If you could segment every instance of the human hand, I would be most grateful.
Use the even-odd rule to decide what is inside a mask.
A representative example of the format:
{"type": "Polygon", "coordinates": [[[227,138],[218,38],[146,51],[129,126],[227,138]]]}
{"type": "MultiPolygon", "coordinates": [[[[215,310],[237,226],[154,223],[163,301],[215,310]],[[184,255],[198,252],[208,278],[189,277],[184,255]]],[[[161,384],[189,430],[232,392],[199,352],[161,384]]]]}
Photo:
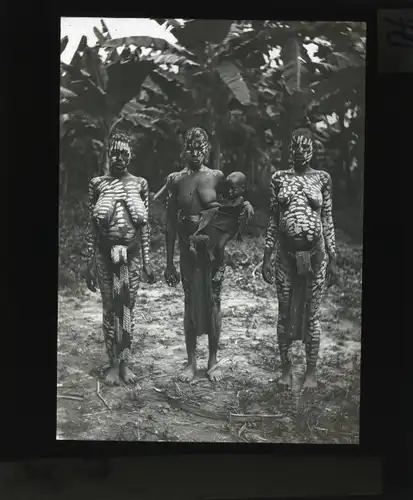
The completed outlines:
{"type": "Polygon", "coordinates": [[[144,276],[145,279],[148,284],[152,284],[155,283],[155,277],[152,269],[150,265],[148,264],[147,264],[143,266],[143,270],[144,276]]]}
{"type": "Polygon", "coordinates": [[[85,275],[85,276],[87,287],[91,292],[95,293],[97,290],[97,278],[95,272],[94,265],[90,264],[87,269],[85,275]]]}
{"type": "Polygon", "coordinates": [[[244,208],[241,214],[241,217],[245,217],[247,223],[254,215],[254,210],[251,204],[247,201],[248,202],[245,202],[244,208]]]}
{"type": "Polygon", "coordinates": [[[173,287],[174,287],[178,284],[180,280],[180,276],[174,264],[171,265],[166,267],[164,274],[165,280],[168,286],[173,287]]]}
{"type": "Polygon", "coordinates": [[[269,284],[273,284],[273,272],[271,262],[268,260],[264,260],[262,267],[262,276],[265,282],[269,284]]]}
{"type": "Polygon", "coordinates": [[[335,256],[329,256],[328,261],[326,273],[326,284],[327,288],[331,287],[332,285],[337,284],[338,280],[338,269],[335,256]]]}

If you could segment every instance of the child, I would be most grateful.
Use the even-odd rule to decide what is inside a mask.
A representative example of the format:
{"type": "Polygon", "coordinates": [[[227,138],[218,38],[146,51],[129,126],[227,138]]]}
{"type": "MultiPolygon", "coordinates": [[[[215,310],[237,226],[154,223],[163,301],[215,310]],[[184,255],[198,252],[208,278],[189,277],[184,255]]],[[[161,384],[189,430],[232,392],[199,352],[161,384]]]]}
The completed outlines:
{"type": "Polygon", "coordinates": [[[207,207],[202,213],[202,218],[199,226],[197,230],[190,238],[190,249],[193,254],[197,253],[196,247],[202,243],[206,244],[212,263],[212,274],[215,279],[220,279],[220,276],[216,276],[217,272],[221,267],[224,261],[226,244],[238,234],[240,237],[239,219],[244,209],[244,199],[242,195],[245,193],[246,178],[244,174],[240,172],[232,172],[217,189],[217,198],[221,198],[220,202],[216,201],[209,202],[207,207]]]}

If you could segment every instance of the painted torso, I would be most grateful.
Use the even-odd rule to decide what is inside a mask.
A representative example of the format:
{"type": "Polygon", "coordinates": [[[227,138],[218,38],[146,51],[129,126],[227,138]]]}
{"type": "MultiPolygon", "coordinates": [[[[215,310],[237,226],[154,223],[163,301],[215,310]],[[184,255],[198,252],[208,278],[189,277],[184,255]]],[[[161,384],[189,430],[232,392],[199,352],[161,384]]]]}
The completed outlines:
{"type": "Polygon", "coordinates": [[[96,202],[93,210],[92,217],[100,234],[105,237],[108,241],[119,243],[129,243],[135,238],[138,228],[148,222],[148,212],[142,197],[146,181],[141,178],[130,175],[120,179],[118,178],[107,176],[98,177],[94,179],[95,196],[96,202]]]}
{"type": "Polygon", "coordinates": [[[272,180],[274,202],[278,203],[279,209],[279,231],[292,245],[306,242],[311,243],[317,240],[323,231],[321,216],[321,210],[323,202],[322,188],[325,182],[325,172],[312,170],[306,174],[298,175],[292,170],[280,171],[275,173],[272,180]]]}

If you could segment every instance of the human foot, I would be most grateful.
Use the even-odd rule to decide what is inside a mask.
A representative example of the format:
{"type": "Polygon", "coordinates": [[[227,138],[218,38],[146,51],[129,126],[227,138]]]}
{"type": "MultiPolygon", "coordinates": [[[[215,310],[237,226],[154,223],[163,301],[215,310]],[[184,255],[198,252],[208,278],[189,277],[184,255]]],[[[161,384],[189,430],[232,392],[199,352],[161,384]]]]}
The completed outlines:
{"type": "Polygon", "coordinates": [[[318,385],[316,374],[315,370],[309,369],[306,373],[304,377],[304,380],[302,385],[302,389],[303,391],[312,392],[316,390],[318,385]]]}
{"type": "Polygon", "coordinates": [[[292,371],[291,366],[290,366],[283,369],[282,374],[279,380],[278,381],[278,385],[281,391],[288,391],[292,389],[292,381],[293,383],[292,375],[292,371]]]}
{"type": "Polygon", "coordinates": [[[224,373],[222,369],[216,360],[212,360],[214,361],[209,361],[208,366],[207,376],[211,382],[218,382],[223,379],[224,373]]]}
{"type": "Polygon", "coordinates": [[[192,363],[187,365],[185,369],[181,372],[179,376],[179,380],[183,382],[190,382],[194,379],[196,372],[196,365],[192,363]]]}
{"type": "Polygon", "coordinates": [[[137,377],[136,376],[132,371],[126,364],[122,363],[120,367],[120,376],[125,383],[126,384],[131,384],[135,382],[137,377]]]}
{"type": "Polygon", "coordinates": [[[119,370],[117,367],[110,367],[107,373],[104,381],[106,385],[113,386],[120,385],[119,370]]]}

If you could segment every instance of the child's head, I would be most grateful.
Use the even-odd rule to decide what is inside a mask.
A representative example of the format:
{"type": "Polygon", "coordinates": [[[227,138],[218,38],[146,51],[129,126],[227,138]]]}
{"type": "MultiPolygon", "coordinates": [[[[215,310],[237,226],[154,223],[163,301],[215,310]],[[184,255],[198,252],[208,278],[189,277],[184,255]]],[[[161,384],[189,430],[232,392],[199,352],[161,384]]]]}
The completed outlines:
{"type": "Polygon", "coordinates": [[[241,172],[233,172],[228,175],[226,179],[228,184],[228,192],[229,198],[233,199],[243,195],[245,191],[246,185],[246,176],[241,172]]]}

